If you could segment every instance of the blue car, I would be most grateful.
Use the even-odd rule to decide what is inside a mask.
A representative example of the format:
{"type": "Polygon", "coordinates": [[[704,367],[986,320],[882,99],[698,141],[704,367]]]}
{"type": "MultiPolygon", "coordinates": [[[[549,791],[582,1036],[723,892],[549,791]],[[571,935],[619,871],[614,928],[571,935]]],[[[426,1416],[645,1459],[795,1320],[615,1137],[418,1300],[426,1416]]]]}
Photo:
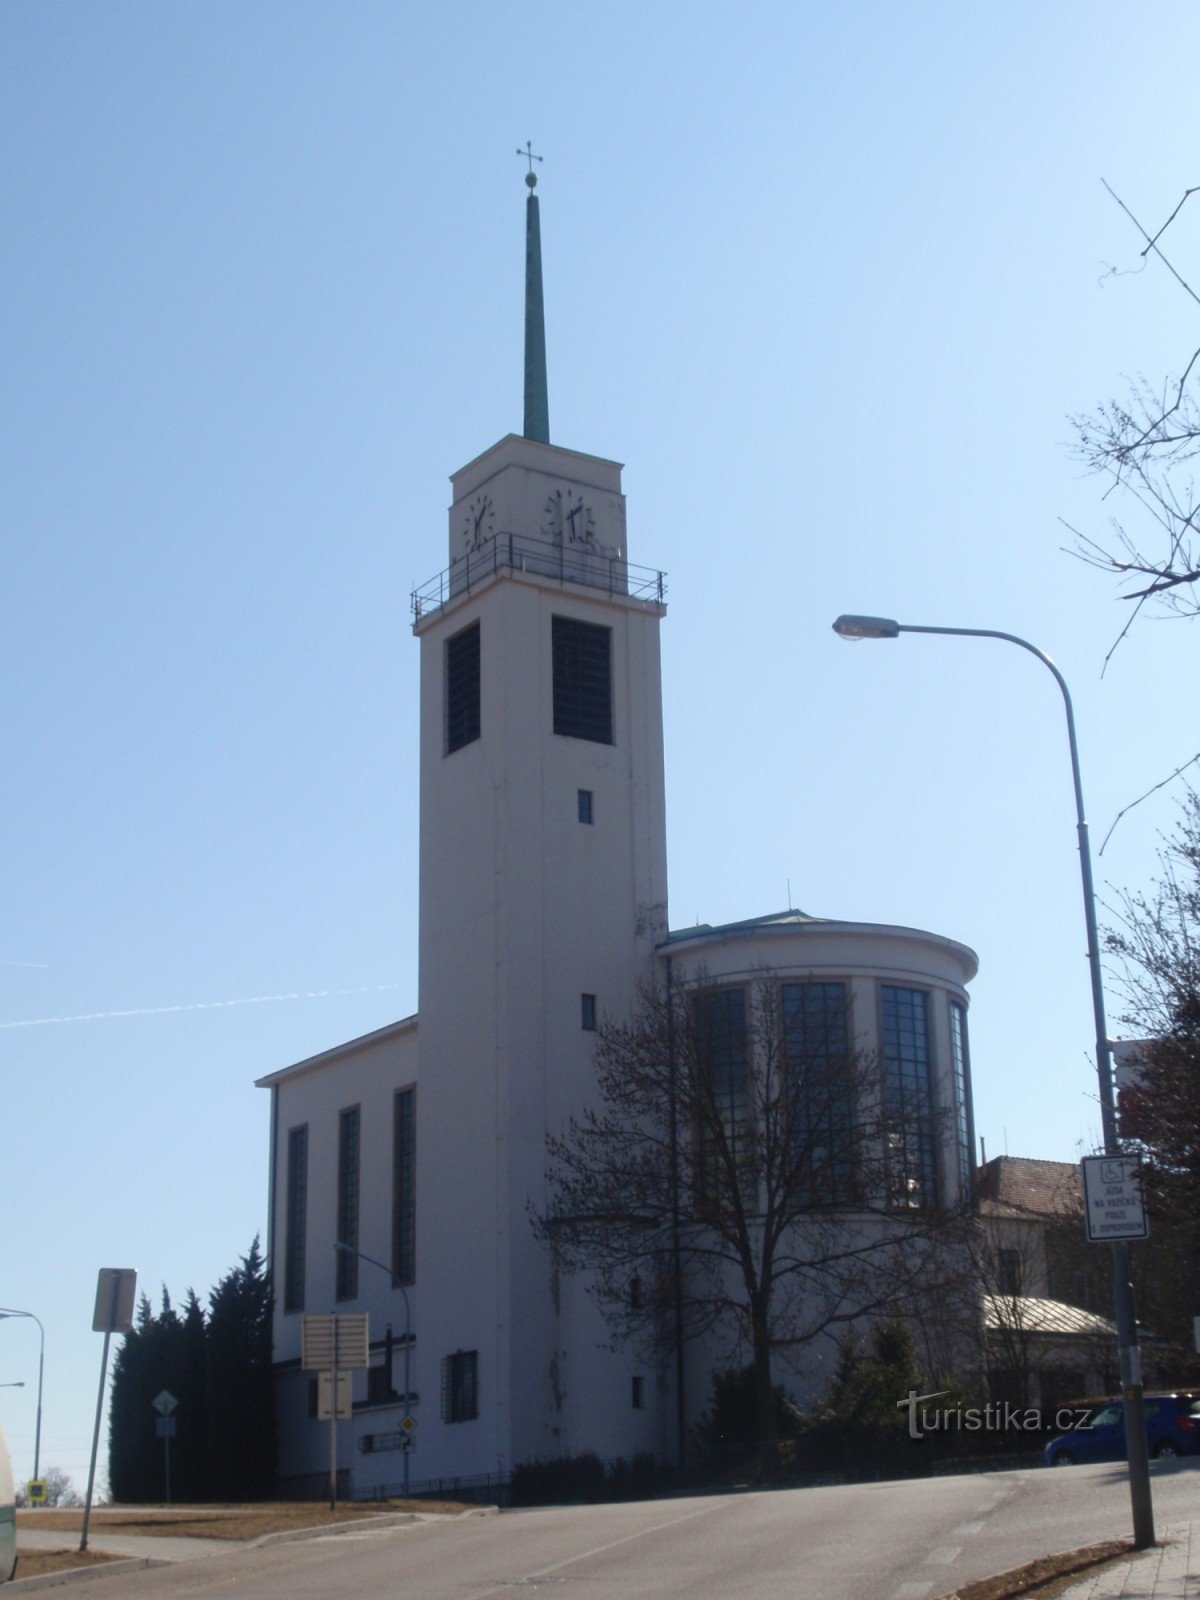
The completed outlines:
{"type": "MultiPolygon", "coordinates": [[[[1092,1407],[1085,1420],[1071,1431],[1052,1438],[1044,1449],[1044,1463],[1051,1466],[1065,1466],[1078,1463],[1126,1460],[1126,1446],[1123,1407],[1121,1399],[1109,1399],[1092,1407]]],[[[1190,1392],[1147,1394],[1143,1397],[1149,1455],[1158,1459],[1200,1454],[1200,1395],[1190,1392]]]]}

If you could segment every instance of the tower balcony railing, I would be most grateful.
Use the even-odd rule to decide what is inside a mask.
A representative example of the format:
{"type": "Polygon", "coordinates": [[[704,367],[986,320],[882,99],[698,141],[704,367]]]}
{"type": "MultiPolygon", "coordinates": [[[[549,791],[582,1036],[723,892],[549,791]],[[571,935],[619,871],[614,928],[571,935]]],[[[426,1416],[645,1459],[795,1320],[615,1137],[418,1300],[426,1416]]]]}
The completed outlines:
{"type": "Polygon", "coordinates": [[[500,572],[524,573],[577,584],[607,593],[662,604],[667,590],[663,571],[636,566],[597,546],[541,540],[516,534],[500,533],[457,560],[431,580],[411,592],[412,615],[415,624],[500,572]]]}

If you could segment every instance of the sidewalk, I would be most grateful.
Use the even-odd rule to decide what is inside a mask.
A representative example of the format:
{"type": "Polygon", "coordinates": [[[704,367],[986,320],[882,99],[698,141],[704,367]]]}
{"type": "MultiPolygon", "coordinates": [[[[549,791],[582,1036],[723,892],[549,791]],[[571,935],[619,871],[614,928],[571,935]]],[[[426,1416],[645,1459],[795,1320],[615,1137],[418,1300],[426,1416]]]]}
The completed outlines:
{"type": "Polygon", "coordinates": [[[1200,1516],[1194,1521],[1174,1524],[1159,1532],[1159,1545],[1103,1570],[1096,1575],[1060,1592],[1057,1600],[1200,1600],[1200,1520],[1200,1516]]]}

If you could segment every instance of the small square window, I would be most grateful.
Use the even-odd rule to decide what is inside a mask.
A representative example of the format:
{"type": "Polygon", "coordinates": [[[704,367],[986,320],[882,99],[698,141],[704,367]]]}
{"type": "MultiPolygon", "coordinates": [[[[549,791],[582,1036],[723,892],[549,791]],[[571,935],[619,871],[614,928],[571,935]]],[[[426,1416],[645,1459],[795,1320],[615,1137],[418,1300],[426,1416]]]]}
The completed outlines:
{"type": "Polygon", "coordinates": [[[635,1375],[632,1379],[632,1408],[640,1410],[645,1408],[645,1380],[643,1376],[635,1375]]]}
{"type": "Polygon", "coordinates": [[[596,1015],[596,995],[585,993],[581,995],[581,1026],[584,1031],[595,1031],[597,1026],[596,1015]]]}
{"type": "Polygon", "coordinates": [[[593,790],[579,789],[578,794],[578,819],[581,824],[592,825],[594,820],[593,809],[593,790]]]}

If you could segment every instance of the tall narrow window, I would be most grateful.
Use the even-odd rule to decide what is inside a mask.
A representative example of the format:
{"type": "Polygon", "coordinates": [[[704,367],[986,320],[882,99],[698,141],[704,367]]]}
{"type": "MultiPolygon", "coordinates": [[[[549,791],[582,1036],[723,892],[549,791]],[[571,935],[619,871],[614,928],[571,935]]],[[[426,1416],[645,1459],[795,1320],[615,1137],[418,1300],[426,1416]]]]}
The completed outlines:
{"type": "Polygon", "coordinates": [[[753,1150],[750,1135],[750,1095],[747,1032],[746,995],[742,987],[698,992],[693,1000],[699,1119],[698,1129],[700,1201],[702,1205],[731,1205],[734,1176],[744,1204],[751,1202],[754,1193],[753,1150]]]}
{"type": "Polygon", "coordinates": [[[596,995],[584,992],[581,996],[581,1026],[584,1031],[595,1031],[597,1026],[596,995]]]}
{"type": "Polygon", "coordinates": [[[787,1086],[788,1135],[792,1153],[798,1197],[814,1205],[841,1203],[852,1198],[855,1180],[853,1102],[846,986],[841,982],[785,983],[781,990],[787,1086]]]}
{"type": "Polygon", "coordinates": [[[552,620],[553,692],[553,725],[555,734],[609,744],[613,742],[612,690],[611,672],[612,633],[610,628],[555,615],[552,620]]]}
{"type": "Polygon", "coordinates": [[[287,1152],[285,1246],[284,1257],[284,1312],[303,1310],[305,1293],[308,1143],[308,1126],[304,1125],[289,1130],[287,1152]]]}
{"type": "Polygon", "coordinates": [[[480,661],[480,624],[476,622],[445,642],[446,753],[450,754],[469,743],[479,739],[481,722],[480,661]]]}
{"type": "Polygon", "coordinates": [[[468,1421],[478,1417],[478,1352],[473,1350],[457,1352],[444,1358],[442,1364],[442,1420],[449,1423],[468,1421]]]}
{"type": "Polygon", "coordinates": [[[883,1078],[886,1152],[889,1163],[893,1202],[915,1208],[932,1205],[937,1201],[937,1174],[933,1119],[934,1107],[927,995],[924,991],[883,985],[881,991],[883,1078]]]}
{"type": "Polygon", "coordinates": [[[410,1087],[396,1092],[394,1103],[393,1136],[392,1257],[392,1271],[396,1280],[403,1285],[411,1285],[415,1278],[415,1089],[410,1087]]]}
{"type": "Polygon", "coordinates": [[[959,1179],[961,1187],[960,1202],[965,1205],[971,1202],[973,1191],[972,1179],[974,1164],[974,1139],[971,1095],[969,1050],[967,1029],[966,1006],[953,1000],[950,1004],[950,1028],[955,1114],[955,1131],[958,1149],[959,1179]]]}
{"type": "Polygon", "coordinates": [[[342,1110],[339,1116],[338,1169],[337,1182],[337,1239],[351,1248],[347,1251],[337,1251],[336,1297],[339,1301],[356,1298],[358,1293],[358,1257],[350,1252],[357,1251],[359,1243],[360,1121],[360,1108],[356,1106],[342,1110]]]}
{"type": "Polygon", "coordinates": [[[593,791],[585,789],[578,789],[578,819],[581,824],[592,825],[594,820],[593,791]]]}

